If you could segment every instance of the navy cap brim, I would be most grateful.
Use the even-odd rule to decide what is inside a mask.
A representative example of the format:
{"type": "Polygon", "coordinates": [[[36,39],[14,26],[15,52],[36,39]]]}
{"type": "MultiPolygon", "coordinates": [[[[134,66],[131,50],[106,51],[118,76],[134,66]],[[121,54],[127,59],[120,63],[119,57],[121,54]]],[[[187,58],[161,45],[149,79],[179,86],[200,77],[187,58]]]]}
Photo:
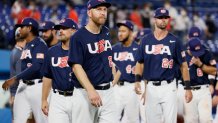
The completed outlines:
{"type": "Polygon", "coordinates": [[[62,28],[71,28],[63,25],[58,24],[60,25],[55,25],[54,28],[56,30],[60,30],[62,28]]]}
{"type": "Polygon", "coordinates": [[[16,24],[15,26],[16,28],[19,27],[28,26],[26,25],[20,24],[16,24]]]}
{"type": "Polygon", "coordinates": [[[134,30],[130,28],[125,24],[123,23],[117,23],[117,25],[116,23],[117,27],[124,26],[131,30],[134,30]]]}
{"type": "Polygon", "coordinates": [[[161,15],[159,16],[154,16],[154,18],[165,17],[170,18],[170,16],[161,15]]]}
{"type": "Polygon", "coordinates": [[[201,49],[197,51],[194,51],[190,50],[191,54],[196,57],[198,57],[202,56],[205,52],[205,48],[202,46],[201,45],[201,49]]]}

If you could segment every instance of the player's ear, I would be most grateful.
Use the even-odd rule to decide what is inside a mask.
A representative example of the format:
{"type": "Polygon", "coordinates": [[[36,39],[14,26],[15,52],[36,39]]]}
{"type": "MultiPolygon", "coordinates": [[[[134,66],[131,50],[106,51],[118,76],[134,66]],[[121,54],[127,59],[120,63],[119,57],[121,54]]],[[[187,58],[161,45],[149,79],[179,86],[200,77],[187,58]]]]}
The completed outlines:
{"type": "Polygon", "coordinates": [[[91,9],[89,10],[87,10],[87,14],[90,18],[91,16],[91,9]]]}

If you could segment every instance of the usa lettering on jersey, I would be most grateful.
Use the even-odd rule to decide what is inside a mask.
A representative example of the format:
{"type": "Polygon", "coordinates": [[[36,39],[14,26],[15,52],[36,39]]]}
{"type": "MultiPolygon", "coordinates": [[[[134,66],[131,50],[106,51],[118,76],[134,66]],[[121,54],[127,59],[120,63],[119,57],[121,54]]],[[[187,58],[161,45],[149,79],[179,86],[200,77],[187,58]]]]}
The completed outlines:
{"type": "Polygon", "coordinates": [[[67,62],[68,60],[68,56],[64,56],[66,57],[58,57],[57,61],[55,61],[55,57],[51,57],[51,62],[53,67],[58,67],[62,68],[69,67],[69,66],[67,62]]]}
{"type": "Polygon", "coordinates": [[[126,52],[118,52],[120,53],[115,52],[114,55],[114,60],[117,61],[126,61],[130,60],[131,61],[135,61],[132,53],[126,52]]]}
{"type": "Polygon", "coordinates": [[[23,50],[21,55],[20,59],[24,59],[28,58],[32,59],[32,57],[31,53],[29,49],[25,49],[27,50],[23,50]]]}
{"type": "Polygon", "coordinates": [[[108,50],[109,49],[113,50],[112,49],[112,47],[110,42],[108,41],[110,40],[105,40],[103,39],[99,41],[94,43],[94,48],[93,45],[91,43],[87,44],[89,52],[92,54],[101,53],[108,50]]]}
{"type": "Polygon", "coordinates": [[[145,45],[145,53],[148,54],[152,54],[156,55],[161,54],[165,54],[166,52],[167,55],[171,55],[171,52],[169,46],[166,46],[162,44],[157,44],[159,45],[153,45],[152,44],[151,49],[149,45],[145,45]]]}

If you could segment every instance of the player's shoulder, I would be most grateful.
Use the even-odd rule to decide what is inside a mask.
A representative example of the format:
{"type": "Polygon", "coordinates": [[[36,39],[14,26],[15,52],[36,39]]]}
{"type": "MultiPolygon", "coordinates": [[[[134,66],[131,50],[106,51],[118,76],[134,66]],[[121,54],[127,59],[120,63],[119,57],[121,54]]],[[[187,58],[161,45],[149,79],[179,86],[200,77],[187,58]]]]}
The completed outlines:
{"type": "Polygon", "coordinates": [[[170,40],[179,41],[181,40],[176,36],[170,32],[169,32],[166,38],[169,38],[170,40]]]}
{"type": "Polygon", "coordinates": [[[133,41],[131,46],[134,47],[139,47],[141,45],[138,44],[134,41],[133,41]]]}
{"type": "Polygon", "coordinates": [[[109,32],[109,28],[105,26],[102,26],[102,32],[105,33],[109,32]]]}
{"type": "Polygon", "coordinates": [[[61,42],[58,43],[48,49],[48,51],[49,55],[50,53],[54,53],[59,52],[59,50],[61,46],[61,42]]]}
{"type": "Polygon", "coordinates": [[[116,49],[121,47],[121,42],[118,42],[111,47],[114,49],[116,49]]]}

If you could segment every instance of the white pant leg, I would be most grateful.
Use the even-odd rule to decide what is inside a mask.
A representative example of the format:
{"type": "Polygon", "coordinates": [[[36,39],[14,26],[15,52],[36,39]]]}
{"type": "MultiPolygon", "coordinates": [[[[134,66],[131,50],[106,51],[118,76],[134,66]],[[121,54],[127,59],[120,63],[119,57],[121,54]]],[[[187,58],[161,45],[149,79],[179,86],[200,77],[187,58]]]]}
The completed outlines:
{"type": "Polygon", "coordinates": [[[21,81],[18,87],[14,102],[13,110],[14,114],[14,123],[26,123],[27,120],[30,115],[31,111],[31,107],[27,97],[26,92],[27,86],[23,83],[21,81]]]}
{"type": "Polygon", "coordinates": [[[209,88],[202,88],[204,89],[200,89],[198,94],[197,94],[200,99],[199,100],[198,109],[199,115],[199,119],[200,123],[212,123],[212,99],[211,94],[209,88]]]}
{"type": "Polygon", "coordinates": [[[65,96],[58,94],[58,92],[56,93],[52,92],[51,94],[51,98],[49,107],[48,122],[51,123],[71,123],[72,121],[72,114],[73,106],[72,108],[73,102],[71,101],[72,99],[72,97],[70,96],[65,96]]]}
{"type": "Polygon", "coordinates": [[[184,117],[185,123],[198,123],[198,116],[199,118],[198,111],[198,101],[197,94],[196,90],[194,91],[192,91],[193,97],[191,101],[192,102],[186,103],[185,101],[184,106],[184,110],[185,108],[184,113],[184,117]]]}
{"type": "MultiPolygon", "coordinates": [[[[140,119],[140,123],[146,123],[146,114],[145,116],[146,112],[145,114],[146,110],[146,105],[143,105],[143,100],[141,100],[142,94],[140,95],[138,95],[139,102],[139,106],[140,114],[139,112],[140,119]]],[[[145,89],[144,81],[141,81],[140,85],[141,83],[141,87],[142,93],[143,93],[145,89]]]]}
{"type": "Polygon", "coordinates": [[[125,101],[124,100],[124,96],[122,92],[123,89],[122,86],[115,85],[113,88],[114,90],[115,95],[114,93],[115,97],[115,102],[117,106],[117,111],[116,109],[118,116],[119,120],[122,120],[120,119],[124,117],[121,116],[123,109],[124,111],[124,105],[125,101]]]}
{"type": "Polygon", "coordinates": [[[118,117],[117,111],[115,110],[117,110],[117,106],[115,102],[115,100],[114,89],[112,88],[105,90],[98,90],[98,92],[100,95],[102,100],[103,106],[102,105],[99,109],[98,107],[98,121],[94,123],[117,123],[119,122],[118,117]]]}
{"type": "Polygon", "coordinates": [[[184,114],[184,107],[185,95],[184,86],[182,84],[178,84],[177,99],[177,105],[178,113],[177,114],[181,116],[185,115],[184,114]]]}
{"type": "Polygon", "coordinates": [[[26,94],[28,95],[28,99],[30,103],[33,113],[36,123],[47,123],[48,121],[47,116],[43,114],[42,109],[41,111],[41,106],[42,90],[42,83],[36,83],[36,84],[29,86],[27,86],[27,89],[26,94]]]}
{"type": "Polygon", "coordinates": [[[158,86],[153,86],[153,85],[150,81],[147,86],[146,93],[146,100],[145,105],[147,106],[146,109],[146,123],[161,123],[162,121],[162,112],[161,105],[159,103],[159,95],[160,91],[158,86]]]}
{"type": "Polygon", "coordinates": [[[162,85],[160,86],[160,90],[162,90],[160,94],[162,98],[161,100],[161,104],[163,111],[163,113],[164,123],[176,123],[177,121],[177,94],[176,81],[174,81],[171,83],[166,85],[162,85]]]}
{"type": "Polygon", "coordinates": [[[123,91],[122,91],[124,98],[125,103],[124,112],[124,117],[122,121],[124,123],[139,123],[139,103],[137,95],[134,90],[134,83],[124,83],[127,84],[123,86],[123,91]]]}
{"type": "Polygon", "coordinates": [[[88,98],[87,92],[83,89],[79,89],[75,88],[74,91],[74,96],[73,94],[72,98],[74,101],[72,111],[72,123],[94,123],[94,116],[97,110],[97,108],[93,107],[90,102],[88,98]]]}

